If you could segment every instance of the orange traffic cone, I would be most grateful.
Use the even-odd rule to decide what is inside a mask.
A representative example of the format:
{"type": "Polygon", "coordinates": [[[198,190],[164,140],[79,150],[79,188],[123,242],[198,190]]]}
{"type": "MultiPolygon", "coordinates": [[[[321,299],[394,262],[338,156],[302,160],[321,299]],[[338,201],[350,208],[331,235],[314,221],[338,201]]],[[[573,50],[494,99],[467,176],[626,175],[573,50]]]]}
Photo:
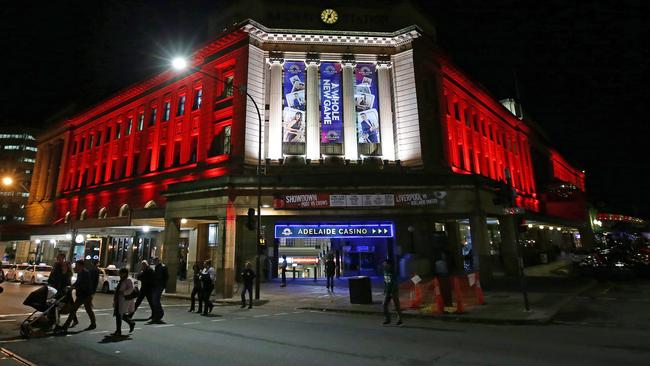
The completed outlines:
{"type": "Polygon", "coordinates": [[[475,275],[475,281],[474,288],[476,297],[479,305],[483,305],[485,303],[484,299],[484,295],[480,282],[480,277],[478,272],[476,272],[475,275]]]}
{"type": "Polygon", "coordinates": [[[413,289],[411,292],[410,301],[411,299],[409,306],[410,308],[415,309],[419,308],[421,306],[422,298],[422,294],[418,284],[415,284],[413,289]]]}
{"type": "Polygon", "coordinates": [[[440,285],[439,281],[437,277],[434,277],[433,281],[434,289],[434,300],[432,305],[431,308],[432,313],[438,314],[442,314],[444,311],[444,303],[441,294],[440,285]]]}
{"type": "Polygon", "coordinates": [[[464,313],[464,307],[462,299],[462,295],[460,286],[460,282],[458,277],[454,277],[454,289],[456,304],[456,313],[464,313]]]}

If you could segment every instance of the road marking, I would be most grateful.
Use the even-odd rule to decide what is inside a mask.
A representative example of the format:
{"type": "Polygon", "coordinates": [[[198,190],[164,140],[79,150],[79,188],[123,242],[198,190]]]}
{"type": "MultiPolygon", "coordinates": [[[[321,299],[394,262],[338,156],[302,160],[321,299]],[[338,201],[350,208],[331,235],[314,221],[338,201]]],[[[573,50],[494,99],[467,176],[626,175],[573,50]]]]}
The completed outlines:
{"type": "Polygon", "coordinates": [[[161,325],[155,325],[154,328],[158,328],[169,327],[175,326],[175,324],[163,324],[161,325]]]}
{"type": "Polygon", "coordinates": [[[186,322],[188,323],[183,323],[183,325],[187,325],[200,324],[200,322],[186,322]]]}
{"type": "Polygon", "coordinates": [[[295,311],[291,313],[295,314],[301,314],[305,312],[306,311],[295,311]]]}
{"type": "Polygon", "coordinates": [[[256,318],[267,317],[270,315],[266,314],[262,314],[261,315],[257,315],[253,316],[256,318]]]}
{"type": "Polygon", "coordinates": [[[99,316],[108,316],[113,314],[101,313],[97,313],[94,315],[99,316]]]}
{"type": "Polygon", "coordinates": [[[97,334],[108,333],[110,332],[106,330],[104,331],[98,331],[92,332],[89,334],[97,334]]]}
{"type": "Polygon", "coordinates": [[[288,315],[288,313],[278,313],[276,314],[273,315],[276,316],[288,315]]]}
{"type": "Polygon", "coordinates": [[[18,320],[15,319],[7,319],[3,320],[0,320],[0,322],[14,322],[18,320]]]}
{"type": "Polygon", "coordinates": [[[227,319],[215,319],[211,320],[213,322],[217,322],[224,321],[227,319]]]}
{"type": "Polygon", "coordinates": [[[28,340],[25,339],[15,339],[11,340],[4,340],[0,341],[0,343],[10,343],[23,342],[28,340]]]}
{"type": "Polygon", "coordinates": [[[247,318],[245,317],[235,317],[237,318],[233,318],[233,320],[242,320],[247,318]]]}
{"type": "Polygon", "coordinates": [[[33,314],[31,313],[25,313],[23,314],[6,314],[0,315],[0,318],[12,317],[19,316],[27,316],[33,314]]]}
{"type": "Polygon", "coordinates": [[[135,330],[142,330],[142,328],[137,327],[135,328],[133,329],[135,330]]]}

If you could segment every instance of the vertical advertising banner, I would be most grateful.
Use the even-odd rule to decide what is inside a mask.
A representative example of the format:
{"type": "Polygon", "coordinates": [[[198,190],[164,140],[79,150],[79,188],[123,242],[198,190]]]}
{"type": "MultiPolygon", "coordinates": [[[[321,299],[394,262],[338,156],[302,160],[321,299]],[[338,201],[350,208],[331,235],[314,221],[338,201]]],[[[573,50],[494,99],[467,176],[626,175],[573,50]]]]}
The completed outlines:
{"type": "Polygon", "coordinates": [[[290,143],[305,143],[306,109],[306,97],[305,93],[306,85],[306,68],[304,62],[300,61],[286,61],[283,66],[284,73],[283,80],[283,93],[284,97],[283,104],[283,142],[290,143]]]}
{"type": "Polygon", "coordinates": [[[357,121],[358,143],[380,143],[379,123],[378,102],[378,92],[376,66],[373,64],[361,63],[356,65],[355,72],[355,88],[354,93],[355,103],[355,107],[357,114],[357,121]]]}
{"type": "Polygon", "coordinates": [[[320,84],[321,122],[321,143],[325,144],[330,143],[342,143],[343,119],[343,107],[342,98],[341,75],[342,69],[340,63],[336,62],[322,62],[320,65],[320,74],[321,80],[320,84]]]}

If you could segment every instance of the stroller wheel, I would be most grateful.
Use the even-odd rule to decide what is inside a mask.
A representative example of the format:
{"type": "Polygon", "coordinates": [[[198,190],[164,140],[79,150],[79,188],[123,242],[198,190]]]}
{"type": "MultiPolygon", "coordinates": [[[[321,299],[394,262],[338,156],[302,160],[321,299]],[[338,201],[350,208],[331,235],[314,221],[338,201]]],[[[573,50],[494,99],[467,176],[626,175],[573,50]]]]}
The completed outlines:
{"type": "Polygon", "coordinates": [[[32,329],[29,323],[25,322],[20,326],[20,334],[22,337],[27,339],[30,338],[30,337],[32,333],[32,329]]]}

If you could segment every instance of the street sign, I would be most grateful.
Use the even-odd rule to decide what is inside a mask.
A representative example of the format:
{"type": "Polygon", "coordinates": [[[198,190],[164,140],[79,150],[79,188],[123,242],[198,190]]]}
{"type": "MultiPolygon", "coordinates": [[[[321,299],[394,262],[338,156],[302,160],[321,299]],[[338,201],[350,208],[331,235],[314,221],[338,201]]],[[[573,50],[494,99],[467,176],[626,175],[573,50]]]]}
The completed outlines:
{"type": "Polygon", "coordinates": [[[370,224],[275,224],[275,238],[392,238],[394,235],[394,225],[391,223],[374,223],[370,224]]]}

